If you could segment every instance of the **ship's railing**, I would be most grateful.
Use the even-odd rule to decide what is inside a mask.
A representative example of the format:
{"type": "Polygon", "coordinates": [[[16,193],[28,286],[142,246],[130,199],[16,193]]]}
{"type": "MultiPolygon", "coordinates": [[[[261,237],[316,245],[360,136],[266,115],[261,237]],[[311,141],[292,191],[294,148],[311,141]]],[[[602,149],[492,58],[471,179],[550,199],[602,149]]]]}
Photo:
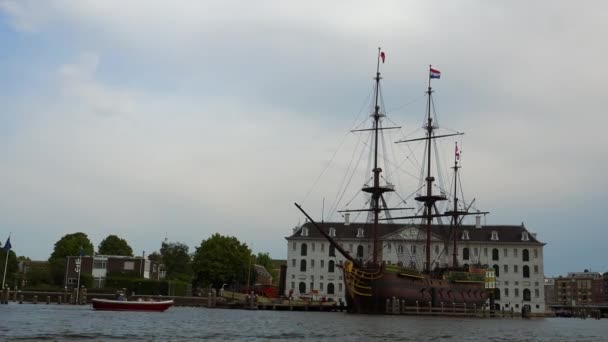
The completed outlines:
{"type": "Polygon", "coordinates": [[[387,272],[396,273],[400,275],[418,278],[422,278],[423,276],[421,272],[416,269],[409,268],[403,267],[396,265],[387,265],[386,264],[385,269],[387,272]]]}

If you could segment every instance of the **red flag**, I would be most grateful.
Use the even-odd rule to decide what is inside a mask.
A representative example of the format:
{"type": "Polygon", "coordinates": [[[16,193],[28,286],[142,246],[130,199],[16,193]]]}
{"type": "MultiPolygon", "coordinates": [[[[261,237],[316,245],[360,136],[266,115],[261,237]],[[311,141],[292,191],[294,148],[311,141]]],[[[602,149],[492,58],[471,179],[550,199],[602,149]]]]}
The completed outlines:
{"type": "Polygon", "coordinates": [[[381,51],[380,56],[382,60],[382,64],[383,63],[385,62],[385,58],[386,56],[384,52],[382,52],[381,51]]]}
{"type": "Polygon", "coordinates": [[[460,152],[456,141],[455,150],[455,156],[456,160],[459,160],[460,154],[460,152]]]}

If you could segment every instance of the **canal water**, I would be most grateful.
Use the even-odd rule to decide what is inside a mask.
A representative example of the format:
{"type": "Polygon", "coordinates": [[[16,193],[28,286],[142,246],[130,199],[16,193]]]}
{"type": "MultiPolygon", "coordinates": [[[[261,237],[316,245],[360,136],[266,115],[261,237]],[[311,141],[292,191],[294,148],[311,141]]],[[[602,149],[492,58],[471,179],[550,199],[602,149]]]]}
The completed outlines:
{"type": "Polygon", "coordinates": [[[163,313],[113,312],[92,311],[89,306],[12,304],[0,306],[0,341],[194,341],[198,340],[219,341],[299,341],[303,340],[318,341],[608,341],[608,319],[598,320],[591,319],[553,318],[522,320],[518,319],[483,319],[398,316],[371,316],[340,313],[255,311],[174,307],[163,313]]]}

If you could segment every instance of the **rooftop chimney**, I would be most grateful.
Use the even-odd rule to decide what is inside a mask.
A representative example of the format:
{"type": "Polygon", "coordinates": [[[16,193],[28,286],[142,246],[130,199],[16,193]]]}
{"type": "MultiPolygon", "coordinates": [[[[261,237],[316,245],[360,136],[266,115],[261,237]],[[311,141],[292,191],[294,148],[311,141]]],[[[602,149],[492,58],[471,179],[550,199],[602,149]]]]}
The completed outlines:
{"type": "Polygon", "coordinates": [[[350,213],[345,213],[344,216],[344,225],[346,226],[350,225],[350,213]]]}
{"type": "Polygon", "coordinates": [[[477,214],[475,218],[476,222],[476,228],[481,228],[481,215],[479,214],[477,214]]]}

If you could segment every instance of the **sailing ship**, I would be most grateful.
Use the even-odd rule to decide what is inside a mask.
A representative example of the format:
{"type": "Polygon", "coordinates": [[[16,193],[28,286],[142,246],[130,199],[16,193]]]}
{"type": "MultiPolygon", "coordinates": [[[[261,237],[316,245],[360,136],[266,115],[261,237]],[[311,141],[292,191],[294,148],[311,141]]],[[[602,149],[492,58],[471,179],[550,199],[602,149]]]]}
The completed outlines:
{"type": "Polygon", "coordinates": [[[380,91],[380,61],[384,62],[384,54],[379,48],[375,79],[374,102],[372,116],[372,128],[357,130],[371,132],[373,139],[371,146],[372,166],[371,184],[364,185],[361,191],[370,196],[367,208],[338,211],[347,217],[352,213],[366,212],[372,229],[372,252],[369,261],[353,257],[328,232],[325,223],[318,224],[297,202],[295,205],[329,242],[346,260],[342,264],[345,297],[349,312],[371,314],[386,313],[386,301],[397,300],[406,305],[420,305],[438,307],[446,303],[480,308],[492,299],[495,285],[494,269],[479,266],[458,265],[457,254],[457,242],[464,218],[470,215],[480,215],[488,212],[470,211],[473,203],[458,202],[459,158],[458,144],[455,148],[453,192],[449,209],[441,212],[437,204],[449,200],[444,192],[436,193],[435,178],[432,172],[432,153],[437,139],[460,135],[464,133],[436,134],[438,126],[434,121],[431,80],[439,77],[439,72],[429,65],[429,81],[426,93],[427,99],[425,114],[424,137],[397,141],[397,143],[424,142],[425,146],[424,153],[422,191],[414,197],[419,204],[419,214],[399,217],[391,217],[391,211],[413,208],[390,208],[387,204],[386,195],[395,192],[395,186],[387,181],[383,176],[383,171],[379,164],[378,146],[381,132],[387,129],[393,129],[401,127],[383,127],[382,120],[385,116],[379,103],[380,91]],[[388,221],[394,225],[396,220],[419,220],[416,226],[424,231],[424,263],[421,268],[413,264],[404,263],[390,264],[382,260],[382,246],[380,242],[381,228],[388,226],[380,221],[388,221]],[[438,237],[445,241],[445,245],[454,244],[451,265],[441,265],[431,259],[431,242],[438,237]],[[436,224],[443,218],[449,218],[449,225],[436,224]]]}

